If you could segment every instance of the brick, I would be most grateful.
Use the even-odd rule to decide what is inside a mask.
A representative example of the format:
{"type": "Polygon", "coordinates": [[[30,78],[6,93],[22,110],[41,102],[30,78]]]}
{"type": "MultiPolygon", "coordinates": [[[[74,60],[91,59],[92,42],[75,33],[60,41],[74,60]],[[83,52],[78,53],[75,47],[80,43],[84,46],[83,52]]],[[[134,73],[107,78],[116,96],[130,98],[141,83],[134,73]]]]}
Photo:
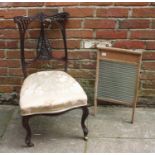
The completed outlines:
{"type": "Polygon", "coordinates": [[[83,69],[96,69],[96,63],[93,59],[93,61],[89,60],[89,62],[87,59],[86,61],[82,61],[80,65],[80,68],[83,69]]]}
{"type": "Polygon", "coordinates": [[[6,60],[7,62],[7,66],[11,68],[17,68],[21,67],[20,62],[20,60],[10,60],[12,59],[8,60],[10,59],[6,60]]]}
{"type": "MultiPolygon", "coordinates": [[[[71,49],[78,48],[80,48],[80,40],[67,40],[67,47],[71,49]]],[[[53,40],[52,43],[52,47],[58,49],[64,48],[64,45],[62,40],[53,40]]]]}
{"type": "Polygon", "coordinates": [[[15,7],[40,7],[44,6],[44,3],[42,2],[23,2],[25,3],[18,2],[14,2],[13,5],[15,7]]]}
{"type": "Polygon", "coordinates": [[[133,41],[129,40],[131,41],[125,40],[121,41],[117,41],[112,45],[115,47],[129,49],[144,49],[145,47],[145,42],[141,41],[133,41]]]}
{"type": "Polygon", "coordinates": [[[32,40],[33,39],[29,39],[25,40],[25,48],[30,49],[36,49],[37,45],[37,40],[36,39],[32,40]]]}
{"type": "Polygon", "coordinates": [[[149,28],[150,21],[148,20],[122,20],[124,21],[119,21],[119,27],[123,29],[140,29],[149,28]]]}
{"type": "Polygon", "coordinates": [[[36,29],[40,28],[40,24],[39,21],[35,21],[31,22],[28,26],[29,29],[36,29]]]}
{"type": "Polygon", "coordinates": [[[82,86],[87,87],[94,88],[95,84],[95,80],[91,79],[77,79],[79,78],[76,79],[82,86]]]}
{"type": "Polygon", "coordinates": [[[151,28],[154,29],[155,29],[155,20],[152,20],[152,23],[151,28]]]}
{"type": "Polygon", "coordinates": [[[155,90],[151,89],[144,89],[143,91],[142,89],[140,96],[144,96],[151,97],[153,96],[154,98],[155,94],[155,90]]]}
{"type": "Polygon", "coordinates": [[[27,59],[31,59],[35,58],[36,54],[36,50],[26,50],[25,53],[25,58],[27,59]]]}
{"type": "Polygon", "coordinates": [[[13,91],[18,93],[19,94],[21,89],[21,85],[14,85],[13,87],[13,91]]]}
{"type": "Polygon", "coordinates": [[[9,76],[22,76],[23,75],[22,70],[21,68],[15,68],[15,69],[13,68],[9,68],[8,71],[9,76]]]}
{"type": "Polygon", "coordinates": [[[154,106],[154,102],[155,98],[153,97],[147,97],[143,96],[145,97],[139,97],[138,102],[138,104],[145,106],[152,107],[154,106]]]}
{"type": "Polygon", "coordinates": [[[154,18],[155,17],[155,13],[153,12],[155,12],[155,8],[135,8],[137,9],[133,9],[132,16],[133,17],[135,17],[138,18],[136,17],[140,18],[138,17],[145,18],[149,18],[153,17],[154,18]]]}
{"type": "Polygon", "coordinates": [[[49,39],[58,39],[62,38],[62,35],[60,30],[59,29],[57,30],[47,30],[46,33],[49,39]]]}
{"type": "Polygon", "coordinates": [[[154,6],[155,6],[155,2],[153,2],[149,5],[154,6]]]}
{"type": "Polygon", "coordinates": [[[5,52],[7,53],[7,58],[10,59],[19,59],[20,57],[20,52],[18,51],[9,51],[5,52]]]}
{"type": "Polygon", "coordinates": [[[69,60],[68,62],[68,66],[71,70],[71,68],[74,69],[95,69],[96,67],[96,62],[92,61],[88,60],[90,61],[86,60],[81,60],[83,61],[79,60],[69,60]]]}
{"type": "Polygon", "coordinates": [[[96,59],[96,52],[84,51],[70,51],[72,52],[68,52],[68,59],[76,59],[74,60],[79,59],[96,59]]]}
{"type": "Polygon", "coordinates": [[[146,80],[142,85],[143,88],[146,89],[155,89],[155,80],[146,80]]]}
{"type": "Polygon", "coordinates": [[[0,75],[3,76],[7,76],[7,68],[4,68],[0,67],[0,75]]]}
{"type": "Polygon", "coordinates": [[[65,52],[63,51],[56,51],[52,52],[52,57],[59,59],[61,59],[65,57],[65,52]]]}
{"type": "MultiPolygon", "coordinates": [[[[48,65],[52,68],[50,69],[55,69],[64,70],[65,62],[63,61],[50,61],[50,63],[48,65]]],[[[49,68],[48,66],[47,68],[49,68]]]]}
{"type": "MultiPolygon", "coordinates": [[[[60,30],[46,30],[46,33],[49,39],[58,39],[62,38],[60,30]]],[[[28,31],[29,35],[29,38],[33,39],[37,39],[37,41],[40,35],[40,30],[30,30],[28,31]]]]}
{"type": "Polygon", "coordinates": [[[155,30],[138,30],[134,31],[131,31],[131,35],[130,38],[133,39],[147,39],[145,40],[150,39],[155,39],[155,30]]]}
{"type": "Polygon", "coordinates": [[[0,62],[0,66],[3,67],[17,68],[20,67],[20,61],[18,60],[13,60],[9,59],[11,60],[1,60],[0,62]]]}
{"type": "MultiPolygon", "coordinates": [[[[95,40],[99,41],[107,39],[113,40],[113,46],[118,47],[132,49],[146,49],[147,51],[143,53],[143,61],[141,78],[143,81],[141,86],[144,91],[141,90],[142,94],[146,96],[152,95],[155,88],[154,82],[155,80],[155,51],[154,53],[155,47],[155,31],[153,30],[155,27],[154,12],[155,8],[153,7],[154,3],[146,3],[128,2],[124,3],[116,2],[67,2],[38,2],[28,3],[30,2],[20,3],[16,2],[6,3],[2,2],[0,6],[0,47],[0,75],[4,77],[0,80],[4,83],[0,85],[0,92],[12,92],[20,89],[22,73],[21,69],[19,41],[19,33],[17,29],[17,25],[13,22],[13,16],[20,15],[27,13],[35,15],[41,11],[45,12],[49,15],[51,12],[63,9],[64,11],[69,10],[70,16],[69,20],[66,22],[67,34],[68,55],[69,61],[69,73],[76,78],[84,81],[83,84],[86,90],[91,89],[95,85],[87,84],[86,81],[90,80],[94,80],[95,76],[96,58],[96,49],[83,49],[82,44],[84,40],[93,40],[96,32],[96,36],[95,40]],[[126,19],[129,12],[134,18],[126,19]],[[96,11],[98,15],[94,15],[96,11]],[[128,40],[126,40],[128,35],[129,36],[128,40]],[[144,16],[147,19],[143,19],[144,16]],[[116,25],[116,20],[118,20],[116,25]]],[[[56,58],[62,58],[64,55],[64,47],[62,37],[57,28],[56,24],[53,24],[51,28],[47,32],[47,34],[53,49],[53,56],[56,58]]],[[[27,33],[25,43],[26,53],[26,58],[31,59],[35,56],[37,41],[39,34],[37,30],[40,26],[38,22],[34,22],[29,25],[29,29],[35,29],[31,33],[27,33]],[[30,39],[27,37],[33,37],[30,39]]],[[[38,67],[39,69],[31,68],[28,69],[29,74],[35,72],[42,67],[45,68],[49,66],[56,69],[63,69],[64,63],[56,61],[48,62],[42,62],[31,66],[34,67],[38,67]]]]}
{"type": "Polygon", "coordinates": [[[77,28],[81,28],[81,24],[82,20],[68,20],[66,23],[66,28],[74,28],[72,29],[77,28]]]}
{"type": "Polygon", "coordinates": [[[18,10],[14,9],[16,10],[12,9],[7,9],[9,10],[4,10],[3,13],[3,17],[6,18],[11,18],[11,19],[15,17],[16,16],[26,16],[26,10],[24,9],[16,9],[18,10]]]}
{"type": "Polygon", "coordinates": [[[120,17],[120,18],[124,17],[128,17],[128,9],[126,8],[107,8],[109,9],[105,8],[99,8],[98,10],[97,8],[96,15],[98,17],[120,17]]]}
{"type": "Polygon", "coordinates": [[[149,71],[145,72],[147,71],[145,71],[141,73],[141,79],[144,80],[155,80],[155,72],[149,71]]]}
{"type": "Polygon", "coordinates": [[[112,20],[92,20],[86,19],[84,23],[84,28],[97,28],[95,29],[99,28],[108,29],[115,28],[116,21],[112,20]]]}
{"type": "Polygon", "coordinates": [[[47,2],[46,1],[45,6],[75,6],[79,5],[79,2],[47,2]]]}
{"type": "Polygon", "coordinates": [[[146,6],[150,4],[147,2],[115,2],[114,5],[117,6],[146,6]]]}
{"type": "Polygon", "coordinates": [[[12,30],[14,29],[10,30],[9,29],[5,30],[2,30],[1,28],[0,33],[0,39],[19,39],[19,34],[17,30],[12,30]]]}
{"type": "Polygon", "coordinates": [[[72,61],[74,60],[69,60],[68,63],[68,68],[73,69],[80,69],[80,61],[74,61],[76,60],[72,61]]]}
{"type": "Polygon", "coordinates": [[[7,67],[7,63],[6,60],[0,60],[0,67],[7,67]]]}
{"type": "Polygon", "coordinates": [[[47,9],[41,9],[43,8],[38,9],[34,8],[35,9],[28,9],[28,16],[36,15],[41,12],[45,13],[47,15],[53,15],[57,13],[58,13],[58,9],[49,9],[45,8],[47,9]]]}
{"type": "Polygon", "coordinates": [[[42,6],[45,4],[41,2],[23,2],[25,3],[17,2],[1,2],[0,5],[0,7],[3,7],[1,8],[6,7],[37,7],[42,6]]]}
{"type": "Polygon", "coordinates": [[[114,4],[111,2],[80,2],[80,6],[109,6],[114,4]]]}
{"type": "Polygon", "coordinates": [[[144,52],[143,55],[142,59],[145,60],[155,60],[155,52],[144,52]]]}
{"type": "Polygon", "coordinates": [[[0,40],[0,49],[4,49],[5,47],[5,40],[0,40]]]}
{"type": "Polygon", "coordinates": [[[127,31],[121,30],[123,31],[119,30],[114,31],[116,30],[97,30],[96,33],[96,38],[109,39],[123,39],[127,38],[127,31]]]}
{"type": "MultiPolygon", "coordinates": [[[[28,29],[38,29],[39,31],[40,27],[40,22],[38,21],[34,21],[32,22],[28,25],[28,29]]],[[[57,24],[56,23],[56,22],[51,23],[53,24],[49,24],[47,21],[45,24],[45,28],[48,29],[58,29],[59,28],[57,24]]],[[[52,12],[48,13],[48,14],[52,14],[50,13],[52,12]]],[[[34,12],[34,14],[35,14],[35,13],[34,12]]]]}
{"type": "Polygon", "coordinates": [[[3,85],[5,86],[0,85],[0,93],[12,93],[14,90],[14,86],[8,85],[3,85]]]}
{"type": "Polygon", "coordinates": [[[53,60],[49,61],[45,60],[39,60],[41,61],[36,61],[36,62],[29,65],[30,68],[38,68],[38,72],[40,70],[44,70],[49,69],[47,70],[52,69],[59,69],[57,68],[61,69],[64,69],[64,61],[53,60]]]}
{"type": "Polygon", "coordinates": [[[155,41],[146,41],[146,49],[150,50],[155,49],[155,41]]]}
{"type": "MultiPolygon", "coordinates": [[[[37,61],[35,61],[34,63],[29,64],[29,66],[28,66],[29,68],[33,68],[34,69],[35,68],[36,70],[35,71],[37,71],[38,70],[38,68],[45,68],[46,65],[46,63],[48,66],[49,67],[49,61],[46,60],[37,60],[37,61]]],[[[34,71],[34,70],[33,71],[34,71]]]]}
{"type": "Polygon", "coordinates": [[[16,78],[18,77],[13,78],[15,77],[0,77],[1,85],[9,85],[10,83],[10,85],[14,84],[19,85],[17,84],[21,84],[21,78],[20,77],[16,78]]]}
{"type": "Polygon", "coordinates": [[[88,38],[92,38],[93,36],[93,31],[91,30],[67,30],[67,38],[81,38],[85,39],[88,38]]]}
{"type": "Polygon", "coordinates": [[[0,23],[0,29],[6,28],[7,29],[17,28],[16,27],[16,25],[13,20],[1,20],[0,23]]]}
{"type": "MultiPolygon", "coordinates": [[[[45,28],[53,30],[51,29],[59,29],[60,28],[56,22],[54,22],[51,24],[47,23],[45,26],[45,28]]],[[[67,22],[65,24],[69,23],[68,22],[68,19],[67,22]]],[[[40,26],[39,27],[40,29],[40,26]]],[[[67,27],[66,26],[66,28],[67,28],[67,27]]]]}
{"type": "Polygon", "coordinates": [[[4,18],[4,16],[5,10],[0,10],[0,17],[3,18],[4,18]]]}
{"type": "Polygon", "coordinates": [[[106,46],[111,47],[112,46],[112,42],[111,41],[99,40],[93,39],[95,40],[84,40],[81,42],[82,44],[81,48],[92,49],[96,49],[96,46],[99,44],[105,47],[108,47],[106,46]]]}
{"type": "Polygon", "coordinates": [[[31,73],[35,73],[39,70],[35,68],[28,68],[27,73],[28,71],[28,75],[33,74],[31,73]]]}
{"type": "MultiPolygon", "coordinates": [[[[7,57],[7,59],[11,59],[9,60],[14,59],[20,59],[20,50],[13,51],[11,50],[12,51],[8,50],[6,53],[7,57]]],[[[26,49],[25,54],[25,58],[28,59],[33,59],[34,58],[36,54],[35,55],[36,51],[27,51],[26,49]]]]}
{"type": "Polygon", "coordinates": [[[0,2],[0,8],[4,8],[2,7],[6,8],[4,7],[9,7],[13,6],[13,3],[9,2],[0,2]]]}
{"type": "Polygon", "coordinates": [[[4,48],[11,49],[17,49],[18,47],[18,40],[6,40],[6,47],[4,48]]]}
{"type": "Polygon", "coordinates": [[[64,11],[69,13],[71,15],[68,17],[81,17],[79,18],[86,17],[92,17],[93,15],[93,13],[94,9],[92,8],[64,8],[64,11]]]}
{"type": "Polygon", "coordinates": [[[94,79],[96,74],[95,71],[96,70],[90,70],[82,69],[84,70],[80,69],[82,70],[78,69],[68,69],[68,73],[74,77],[77,78],[91,79],[94,79]]]}
{"type": "Polygon", "coordinates": [[[152,71],[150,70],[154,71],[155,69],[155,62],[144,62],[143,61],[142,66],[144,70],[147,70],[152,71]]]}
{"type": "Polygon", "coordinates": [[[0,50],[0,58],[2,58],[0,59],[5,58],[5,51],[4,50],[0,50]]]}

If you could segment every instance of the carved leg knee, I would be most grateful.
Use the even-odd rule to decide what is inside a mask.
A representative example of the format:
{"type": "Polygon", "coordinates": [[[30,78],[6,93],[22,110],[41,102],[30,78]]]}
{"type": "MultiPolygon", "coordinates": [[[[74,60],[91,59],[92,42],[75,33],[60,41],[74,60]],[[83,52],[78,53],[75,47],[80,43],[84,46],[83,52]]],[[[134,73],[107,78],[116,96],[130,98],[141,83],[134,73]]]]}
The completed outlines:
{"type": "Polygon", "coordinates": [[[31,129],[29,125],[29,121],[30,117],[28,116],[23,116],[22,118],[22,122],[24,129],[25,127],[26,133],[25,142],[28,147],[31,147],[35,145],[31,142],[31,129]]]}
{"type": "Polygon", "coordinates": [[[87,106],[83,106],[85,107],[82,107],[83,112],[81,120],[81,125],[83,130],[84,136],[84,140],[87,140],[88,139],[87,134],[88,136],[88,130],[85,124],[85,121],[89,114],[89,110],[88,110],[87,106]]]}

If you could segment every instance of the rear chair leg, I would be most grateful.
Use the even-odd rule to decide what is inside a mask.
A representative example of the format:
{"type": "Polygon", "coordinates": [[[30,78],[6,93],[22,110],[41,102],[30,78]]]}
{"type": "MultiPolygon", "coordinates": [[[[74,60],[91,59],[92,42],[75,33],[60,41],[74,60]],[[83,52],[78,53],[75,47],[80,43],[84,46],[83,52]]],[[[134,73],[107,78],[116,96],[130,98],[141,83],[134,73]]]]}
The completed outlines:
{"type": "Polygon", "coordinates": [[[31,129],[29,125],[29,122],[30,116],[23,116],[22,118],[22,122],[24,129],[25,127],[26,133],[25,142],[28,147],[33,147],[34,145],[31,141],[31,129]]]}
{"type": "Polygon", "coordinates": [[[88,110],[87,106],[83,106],[85,107],[82,107],[83,112],[81,120],[81,126],[83,130],[84,136],[84,140],[87,140],[88,139],[87,134],[88,136],[88,130],[85,124],[85,121],[89,114],[89,110],[88,110]]]}

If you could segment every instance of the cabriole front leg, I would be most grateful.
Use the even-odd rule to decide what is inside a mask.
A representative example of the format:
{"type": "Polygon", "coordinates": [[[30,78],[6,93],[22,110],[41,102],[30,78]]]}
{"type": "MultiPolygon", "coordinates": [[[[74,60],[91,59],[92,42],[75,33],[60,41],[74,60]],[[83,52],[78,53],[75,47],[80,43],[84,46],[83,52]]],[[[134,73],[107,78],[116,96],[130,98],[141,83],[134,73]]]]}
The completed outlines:
{"type": "Polygon", "coordinates": [[[87,140],[88,139],[87,134],[88,136],[88,130],[85,124],[85,121],[89,114],[89,111],[87,106],[83,106],[85,107],[82,107],[83,112],[81,120],[81,125],[83,130],[84,136],[84,140],[87,140]]]}
{"type": "Polygon", "coordinates": [[[30,116],[23,116],[22,118],[22,122],[24,129],[25,127],[26,133],[25,142],[28,147],[33,147],[34,145],[31,141],[31,129],[29,125],[29,122],[30,116]]]}

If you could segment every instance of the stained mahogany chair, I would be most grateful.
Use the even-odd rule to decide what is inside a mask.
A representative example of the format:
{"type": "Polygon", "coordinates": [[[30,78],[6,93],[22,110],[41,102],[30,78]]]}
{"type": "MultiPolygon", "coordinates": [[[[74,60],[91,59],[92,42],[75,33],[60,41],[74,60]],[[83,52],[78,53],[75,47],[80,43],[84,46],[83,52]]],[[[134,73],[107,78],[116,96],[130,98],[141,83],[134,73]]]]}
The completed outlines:
{"type": "Polygon", "coordinates": [[[23,127],[25,128],[26,132],[25,142],[28,147],[35,146],[31,141],[31,129],[29,123],[29,119],[34,116],[41,115],[56,115],[61,114],[72,109],[81,108],[83,112],[82,114],[81,123],[84,135],[84,140],[88,140],[87,133],[88,135],[88,130],[85,124],[85,121],[89,114],[89,111],[87,107],[87,98],[86,94],[78,82],[72,77],[67,73],[67,48],[65,28],[65,23],[68,17],[68,13],[62,12],[64,13],[59,13],[52,16],[48,16],[42,13],[38,14],[39,15],[29,17],[25,16],[18,16],[14,18],[14,22],[18,25],[20,38],[20,44],[21,62],[23,74],[25,79],[22,86],[20,94],[20,101],[19,103],[21,112],[22,120],[23,127]],[[45,23],[48,24],[56,23],[60,29],[62,34],[64,45],[64,49],[65,55],[63,59],[65,63],[65,71],[55,71],[57,70],[49,71],[41,71],[31,74],[27,77],[27,66],[33,62],[39,59],[47,60],[54,59],[50,54],[51,50],[50,44],[45,32],[45,23]],[[25,38],[26,30],[28,29],[28,25],[34,21],[39,21],[40,25],[40,34],[37,45],[37,50],[36,48],[37,53],[36,58],[32,61],[27,61],[25,57],[25,38]]]}

